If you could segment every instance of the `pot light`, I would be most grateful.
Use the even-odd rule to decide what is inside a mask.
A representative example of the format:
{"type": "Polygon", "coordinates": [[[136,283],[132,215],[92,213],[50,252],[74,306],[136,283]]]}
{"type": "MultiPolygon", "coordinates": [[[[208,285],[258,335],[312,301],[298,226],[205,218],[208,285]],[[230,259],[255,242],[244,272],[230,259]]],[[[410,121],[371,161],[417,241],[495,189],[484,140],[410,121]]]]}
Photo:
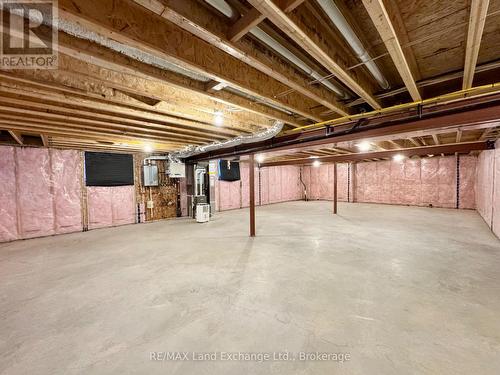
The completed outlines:
{"type": "Polygon", "coordinates": [[[152,145],[148,144],[145,144],[143,148],[144,152],[149,153],[153,152],[153,148],[152,145]]]}
{"type": "Polygon", "coordinates": [[[321,163],[319,160],[315,160],[312,165],[317,168],[318,167],[322,164],[321,163]]]}
{"type": "Polygon", "coordinates": [[[360,151],[365,152],[370,150],[372,146],[370,142],[366,141],[364,141],[356,145],[356,146],[360,151]]]}
{"type": "Polygon", "coordinates": [[[401,154],[396,154],[393,156],[393,160],[397,162],[399,162],[405,159],[405,156],[401,154]]]}
{"type": "Polygon", "coordinates": [[[224,120],[223,113],[220,111],[216,111],[214,114],[214,122],[216,126],[222,126],[224,122],[224,120]]]}
{"type": "Polygon", "coordinates": [[[259,154],[256,156],[256,160],[259,164],[264,162],[265,158],[265,156],[261,154],[259,154]]]}

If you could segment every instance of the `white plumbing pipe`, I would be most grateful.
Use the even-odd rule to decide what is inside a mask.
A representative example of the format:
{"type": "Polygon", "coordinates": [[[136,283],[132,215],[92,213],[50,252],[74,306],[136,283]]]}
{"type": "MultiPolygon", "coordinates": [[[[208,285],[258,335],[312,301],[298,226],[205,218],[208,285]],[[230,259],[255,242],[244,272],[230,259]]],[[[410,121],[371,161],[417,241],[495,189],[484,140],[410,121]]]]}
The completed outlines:
{"type": "Polygon", "coordinates": [[[358,37],[334,2],[331,0],[317,0],[318,3],[323,10],[328,16],[349,44],[357,56],[365,65],[371,74],[383,89],[389,89],[389,84],[387,80],[374,62],[358,37]]]}
{"type": "Polygon", "coordinates": [[[288,60],[294,64],[310,76],[334,92],[342,98],[346,98],[346,93],[338,87],[331,82],[323,79],[322,75],[312,69],[295,55],[287,49],[277,41],[262,30],[258,27],[254,27],[254,28],[250,30],[250,33],[288,60]]]}
{"type": "MultiPolygon", "coordinates": [[[[340,88],[329,81],[324,79],[322,75],[312,69],[296,56],[277,41],[259,28],[255,27],[250,30],[250,33],[274,50],[298,67],[315,80],[334,92],[342,98],[347,98],[348,96],[345,91],[340,88]]],[[[225,0],[204,0],[209,4],[231,19],[234,14],[232,9],[225,0]]]]}
{"type": "Polygon", "coordinates": [[[224,0],[204,0],[210,5],[218,10],[226,16],[230,18],[232,18],[234,14],[232,7],[224,0]]]}

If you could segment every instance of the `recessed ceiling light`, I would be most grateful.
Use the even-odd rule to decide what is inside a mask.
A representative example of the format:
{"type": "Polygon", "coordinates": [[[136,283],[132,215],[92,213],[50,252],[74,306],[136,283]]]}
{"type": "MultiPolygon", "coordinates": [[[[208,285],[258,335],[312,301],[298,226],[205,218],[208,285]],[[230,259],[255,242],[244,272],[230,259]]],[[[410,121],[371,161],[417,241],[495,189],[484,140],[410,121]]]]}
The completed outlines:
{"type": "Polygon", "coordinates": [[[399,162],[405,159],[405,156],[401,154],[396,154],[393,156],[393,160],[399,162]]]}
{"type": "Polygon", "coordinates": [[[220,111],[216,111],[214,114],[214,122],[216,126],[222,126],[224,122],[224,120],[223,113],[220,111]]]}
{"type": "Polygon", "coordinates": [[[256,161],[259,163],[263,163],[265,159],[265,156],[261,154],[258,154],[256,157],[256,161]]]}
{"type": "Polygon", "coordinates": [[[356,145],[356,146],[360,151],[365,152],[370,150],[372,146],[370,142],[366,141],[364,141],[356,145]]]}

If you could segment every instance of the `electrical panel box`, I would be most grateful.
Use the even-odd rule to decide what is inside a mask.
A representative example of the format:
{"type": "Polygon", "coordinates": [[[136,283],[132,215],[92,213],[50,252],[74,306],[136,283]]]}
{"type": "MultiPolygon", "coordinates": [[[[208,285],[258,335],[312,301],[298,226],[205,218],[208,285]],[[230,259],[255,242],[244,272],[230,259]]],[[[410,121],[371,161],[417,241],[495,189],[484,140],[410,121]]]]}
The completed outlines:
{"type": "Polygon", "coordinates": [[[159,186],[158,171],[158,166],[156,165],[144,165],[143,168],[143,186],[147,187],[158,186],[159,186]]]}
{"type": "Polygon", "coordinates": [[[170,178],[182,178],[186,177],[185,165],[186,164],[182,163],[169,162],[168,164],[167,173],[168,173],[170,178]]]}

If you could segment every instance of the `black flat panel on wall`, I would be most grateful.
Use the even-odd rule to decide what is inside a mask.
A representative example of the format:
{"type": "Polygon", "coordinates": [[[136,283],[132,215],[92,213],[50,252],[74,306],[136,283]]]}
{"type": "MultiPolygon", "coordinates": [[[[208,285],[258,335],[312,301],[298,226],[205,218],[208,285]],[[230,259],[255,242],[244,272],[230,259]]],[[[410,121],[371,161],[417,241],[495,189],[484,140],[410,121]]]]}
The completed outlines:
{"type": "Polygon", "coordinates": [[[134,185],[134,177],[133,156],[128,154],[101,153],[93,152],[85,152],[85,174],[86,186],[117,186],[134,185]]]}
{"type": "Polygon", "coordinates": [[[239,162],[230,161],[221,159],[220,161],[219,159],[219,169],[218,167],[219,175],[219,180],[228,181],[235,181],[240,180],[240,169],[239,162]]]}

